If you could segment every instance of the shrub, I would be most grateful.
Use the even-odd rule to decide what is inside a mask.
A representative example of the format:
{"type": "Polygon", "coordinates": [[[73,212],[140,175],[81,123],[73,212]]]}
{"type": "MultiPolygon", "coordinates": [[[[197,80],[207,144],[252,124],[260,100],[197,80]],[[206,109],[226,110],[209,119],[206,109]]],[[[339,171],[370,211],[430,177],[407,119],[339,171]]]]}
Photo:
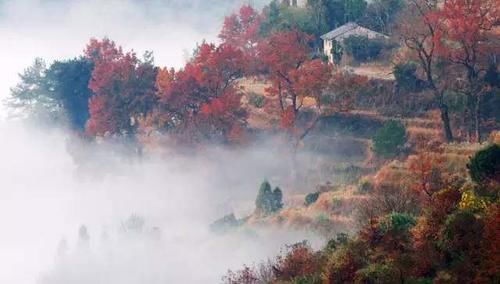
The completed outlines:
{"type": "Polygon", "coordinates": [[[126,221],[122,223],[121,228],[122,232],[127,233],[142,233],[144,228],[145,223],[145,219],[142,217],[138,215],[132,214],[126,221]]]}
{"type": "Polygon", "coordinates": [[[368,193],[372,191],[373,189],[373,184],[367,179],[361,179],[358,186],[358,192],[361,193],[368,193]]]}
{"type": "Polygon", "coordinates": [[[487,182],[494,181],[500,182],[500,146],[495,144],[494,144],[482,150],[477,152],[467,165],[468,170],[472,180],[479,184],[487,182]]]}
{"type": "Polygon", "coordinates": [[[358,270],[356,273],[355,280],[356,283],[401,283],[399,275],[399,271],[394,267],[390,265],[384,264],[369,264],[366,268],[358,270]]]}
{"type": "Polygon", "coordinates": [[[484,255],[481,251],[481,245],[483,241],[484,226],[483,219],[477,216],[473,213],[469,211],[458,211],[448,217],[444,225],[443,236],[439,243],[446,256],[446,263],[454,275],[460,275],[460,279],[464,281],[463,283],[472,283],[473,276],[477,271],[477,264],[481,262],[484,255]]]}
{"type": "Polygon", "coordinates": [[[402,150],[403,146],[406,142],[406,131],[404,126],[399,122],[391,120],[387,122],[378,130],[373,138],[373,149],[376,154],[380,156],[387,157],[395,156],[402,150]]]}
{"type": "Polygon", "coordinates": [[[255,284],[260,283],[256,273],[252,268],[245,266],[244,267],[244,268],[238,271],[228,271],[227,275],[222,278],[222,283],[227,284],[255,284]]]}
{"type": "Polygon", "coordinates": [[[217,220],[210,225],[210,228],[213,232],[218,233],[224,233],[229,231],[239,226],[240,225],[240,221],[238,221],[233,213],[230,214],[225,216],[217,220]]]}
{"type": "Polygon", "coordinates": [[[463,191],[458,207],[463,210],[469,210],[475,212],[484,210],[487,208],[487,204],[485,200],[475,195],[474,191],[465,191],[464,193],[463,191]]]}
{"type": "Polygon", "coordinates": [[[416,92],[422,89],[420,87],[421,83],[417,77],[416,73],[417,69],[417,65],[413,62],[408,62],[404,63],[396,64],[393,70],[396,81],[400,89],[409,92],[416,92]]]}
{"type": "Polygon", "coordinates": [[[340,247],[345,246],[346,246],[349,240],[349,235],[345,233],[338,233],[334,239],[331,239],[327,242],[326,249],[332,251],[340,247]]]}
{"type": "Polygon", "coordinates": [[[304,205],[307,206],[308,206],[316,202],[320,195],[320,192],[313,192],[315,193],[310,193],[306,195],[304,205]]]}
{"type": "Polygon", "coordinates": [[[257,213],[261,213],[266,215],[271,214],[277,212],[282,209],[283,205],[282,200],[283,195],[281,189],[277,187],[273,190],[271,190],[271,186],[268,181],[264,181],[261,185],[258,195],[256,199],[256,209],[257,213]]]}
{"type": "Polygon", "coordinates": [[[343,283],[354,283],[356,271],[365,266],[368,258],[368,247],[363,242],[357,241],[352,241],[341,247],[329,255],[323,268],[322,279],[324,283],[340,284],[343,283]]]}
{"type": "Polygon", "coordinates": [[[370,219],[389,214],[392,212],[397,212],[415,215],[419,213],[420,209],[420,201],[414,191],[411,190],[404,187],[384,186],[379,186],[374,189],[370,199],[366,200],[358,207],[357,218],[360,223],[363,224],[370,220],[370,219]]]}
{"type": "Polygon", "coordinates": [[[257,108],[261,108],[265,105],[264,104],[265,97],[254,93],[251,93],[249,96],[249,104],[257,108]]]}
{"type": "Polygon", "coordinates": [[[392,213],[387,215],[384,220],[380,224],[380,230],[384,232],[392,231],[393,232],[406,232],[414,226],[416,225],[416,218],[408,214],[402,213],[392,213]]]}
{"type": "Polygon", "coordinates": [[[291,284],[320,284],[322,283],[321,279],[319,275],[312,275],[314,276],[300,277],[294,278],[291,284]]]}
{"type": "Polygon", "coordinates": [[[330,52],[331,52],[333,58],[333,62],[334,64],[338,64],[340,63],[344,52],[341,44],[334,40],[332,48],[330,52]]]}
{"type": "MultiPolygon", "coordinates": [[[[287,281],[302,278],[317,278],[315,276],[319,268],[319,257],[314,252],[307,242],[298,243],[288,247],[288,250],[284,256],[278,256],[275,267],[276,275],[278,280],[287,281]]],[[[297,282],[300,283],[311,283],[309,282],[297,282]]]]}
{"type": "Polygon", "coordinates": [[[354,35],[349,37],[344,40],[345,51],[357,61],[365,61],[373,59],[378,57],[385,45],[384,41],[379,39],[370,39],[365,36],[358,36],[354,35]]]}

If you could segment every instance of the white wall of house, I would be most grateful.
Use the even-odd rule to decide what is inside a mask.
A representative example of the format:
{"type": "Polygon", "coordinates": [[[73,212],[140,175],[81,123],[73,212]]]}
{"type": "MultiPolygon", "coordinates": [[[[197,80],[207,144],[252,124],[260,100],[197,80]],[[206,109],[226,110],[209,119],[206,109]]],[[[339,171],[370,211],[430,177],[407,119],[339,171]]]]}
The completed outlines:
{"type": "Polygon", "coordinates": [[[333,56],[331,52],[331,51],[333,47],[333,40],[324,40],[323,43],[323,50],[324,54],[328,57],[328,61],[331,62],[333,62],[333,56]]]}
{"type": "Polygon", "coordinates": [[[333,56],[331,52],[332,50],[334,41],[338,42],[343,45],[343,41],[347,38],[351,36],[364,36],[370,39],[382,38],[386,38],[387,39],[388,37],[384,35],[370,30],[360,26],[359,26],[355,28],[341,35],[340,35],[334,39],[329,39],[323,40],[323,52],[328,58],[329,62],[333,62],[333,56]]]}

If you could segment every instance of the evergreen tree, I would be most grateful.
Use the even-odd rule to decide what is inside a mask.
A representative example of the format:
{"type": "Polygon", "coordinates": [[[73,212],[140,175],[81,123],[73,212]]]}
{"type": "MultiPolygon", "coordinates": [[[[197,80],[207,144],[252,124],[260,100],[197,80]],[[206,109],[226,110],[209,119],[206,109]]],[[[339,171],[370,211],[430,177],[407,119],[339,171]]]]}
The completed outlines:
{"type": "Polygon", "coordinates": [[[273,191],[271,185],[268,181],[264,181],[261,185],[259,191],[255,204],[256,204],[256,212],[262,214],[266,215],[271,214],[277,212],[283,208],[283,201],[282,203],[283,194],[280,188],[276,187],[273,191]]]}

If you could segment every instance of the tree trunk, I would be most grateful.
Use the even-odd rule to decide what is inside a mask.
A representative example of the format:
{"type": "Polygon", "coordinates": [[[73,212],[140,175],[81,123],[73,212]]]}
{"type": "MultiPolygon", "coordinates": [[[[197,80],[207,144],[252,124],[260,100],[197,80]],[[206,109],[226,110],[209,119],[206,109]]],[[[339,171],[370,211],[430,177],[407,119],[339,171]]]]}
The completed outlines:
{"type": "Polygon", "coordinates": [[[480,96],[479,93],[475,100],[474,119],[475,134],[477,142],[480,143],[482,142],[481,131],[481,112],[480,114],[481,104],[480,96]]]}
{"type": "Polygon", "coordinates": [[[465,95],[467,96],[467,101],[465,117],[466,121],[468,141],[469,143],[473,143],[477,141],[476,131],[477,127],[476,112],[476,102],[477,104],[476,98],[471,94],[473,93],[469,92],[465,95]]]}
{"type": "Polygon", "coordinates": [[[454,140],[452,131],[449,118],[448,108],[446,104],[441,103],[440,107],[441,119],[443,124],[443,128],[445,136],[447,142],[451,142],[454,140]]]}
{"type": "Polygon", "coordinates": [[[450,123],[448,107],[444,102],[443,93],[443,92],[438,91],[434,86],[433,90],[434,89],[435,94],[439,99],[439,106],[441,117],[441,122],[442,120],[444,134],[447,142],[452,142],[454,139],[450,123]]]}

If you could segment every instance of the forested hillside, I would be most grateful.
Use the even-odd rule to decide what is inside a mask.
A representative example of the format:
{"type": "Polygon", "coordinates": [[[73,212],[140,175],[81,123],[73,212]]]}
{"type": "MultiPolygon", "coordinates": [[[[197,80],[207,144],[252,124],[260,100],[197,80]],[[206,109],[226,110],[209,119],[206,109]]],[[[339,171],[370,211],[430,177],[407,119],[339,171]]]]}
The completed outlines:
{"type": "MultiPolygon", "coordinates": [[[[261,147],[275,154],[277,168],[260,177],[262,184],[238,185],[255,189],[245,194],[245,200],[229,201],[231,208],[220,212],[220,218],[205,225],[218,237],[242,234],[258,235],[262,230],[271,229],[286,233],[304,230],[318,237],[325,243],[321,249],[313,248],[307,240],[296,244],[283,243],[282,254],[259,263],[248,263],[221,276],[221,282],[230,284],[278,283],[500,283],[500,68],[500,0],[309,0],[303,5],[274,0],[261,6],[243,5],[225,18],[216,42],[201,41],[182,68],[156,65],[152,51],[141,54],[123,48],[111,38],[92,38],[75,58],[46,62],[39,57],[20,76],[20,83],[13,87],[7,103],[13,118],[68,130],[71,141],[78,141],[89,149],[119,148],[135,159],[170,158],[180,153],[195,156],[217,147],[237,152],[261,147]],[[375,38],[357,34],[334,40],[332,50],[325,50],[323,34],[343,30],[347,26],[364,28],[380,36],[375,38]]],[[[80,168],[92,167],[91,154],[73,155],[80,168]]],[[[237,187],[239,177],[228,175],[219,183],[237,187]]],[[[215,0],[184,5],[219,5],[215,0]]],[[[236,155],[236,161],[251,155],[236,155]]],[[[137,216],[129,221],[145,222],[137,216]]]]}

